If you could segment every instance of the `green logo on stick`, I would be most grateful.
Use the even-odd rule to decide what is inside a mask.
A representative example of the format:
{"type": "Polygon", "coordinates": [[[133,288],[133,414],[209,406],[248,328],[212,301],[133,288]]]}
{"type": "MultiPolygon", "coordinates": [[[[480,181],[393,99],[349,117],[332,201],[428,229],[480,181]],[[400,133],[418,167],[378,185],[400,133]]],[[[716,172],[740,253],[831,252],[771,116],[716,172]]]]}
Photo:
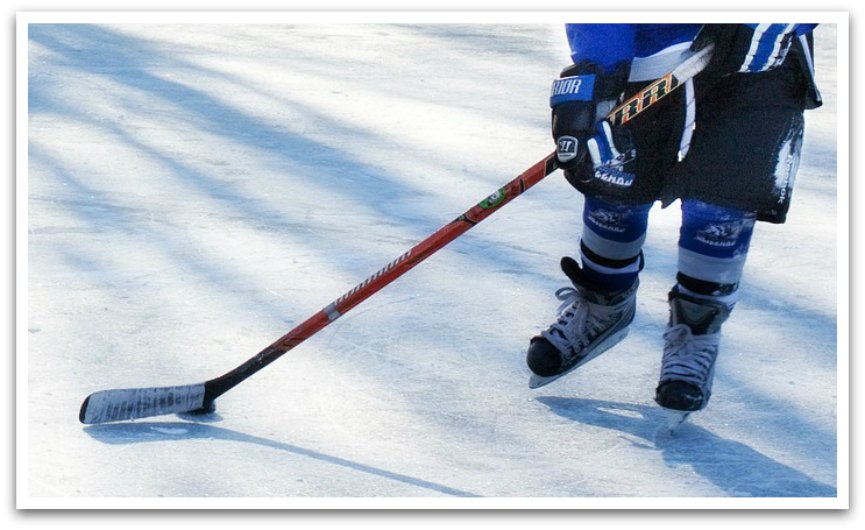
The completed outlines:
{"type": "Polygon", "coordinates": [[[483,209],[488,209],[493,208],[501,204],[504,200],[506,195],[506,191],[505,187],[503,187],[485,199],[481,201],[478,205],[483,209]]]}

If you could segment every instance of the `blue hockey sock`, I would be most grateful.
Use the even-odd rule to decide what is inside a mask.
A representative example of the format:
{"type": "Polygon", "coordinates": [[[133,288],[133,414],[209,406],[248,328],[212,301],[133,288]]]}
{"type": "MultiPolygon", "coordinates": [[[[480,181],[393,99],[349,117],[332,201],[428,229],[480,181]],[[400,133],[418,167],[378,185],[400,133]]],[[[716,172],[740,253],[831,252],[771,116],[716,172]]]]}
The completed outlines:
{"type": "Polygon", "coordinates": [[[643,267],[642,245],[645,241],[649,210],[652,205],[622,205],[612,204],[586,196],[583,214],[583,229],[580,247],[581,260],[585,277],[600,290],[613,291],[625,289],[633,285],[643,267]]]}
{"type": "Polygon", "coordinates": [[[689,199],[682,202],[682,225],[680,230],[678,268],[678,287],[681,292],[700,298],[709,298],[733,306],[738,296],[737,290],[747,256],[756,219],[756,213],[713,205],[695,200],[689,199]]]}

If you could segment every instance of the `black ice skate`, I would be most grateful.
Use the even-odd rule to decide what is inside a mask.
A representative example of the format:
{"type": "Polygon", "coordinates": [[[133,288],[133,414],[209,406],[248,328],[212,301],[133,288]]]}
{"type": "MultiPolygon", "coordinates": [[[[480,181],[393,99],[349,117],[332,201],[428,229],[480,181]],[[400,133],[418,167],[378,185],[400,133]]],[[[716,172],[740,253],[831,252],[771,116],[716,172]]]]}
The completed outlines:
{"type": "Polygon", "coordinates": [[[590,283],[577,263],[572,258],[566,257],[562,259],[562,269],[574,284],[574,288],[566,287],[557,290],[556,297],[563,301],[558,311],[558,319],[545,331],[531,340],[527,355],[527,365],[533,373],[529,381],[529,388],[536,388],[546,385],[591,360],[625,338],[635,314],[638,280],[629,288],[613,292],[603,292],[590,283]]]}
{"type": "Polygon", "coordinates": [[[671,430],[684,421],[690,413],[704,409],[708,404],[711,394],[715,364],[719,349],[721,325],[729,318],[732,306],[710,300],[700,299],[683,294],[674,289],[669,295],[671,314],[669,325],[664,335],[665,344],[660,378],[655,397],[657,403],[672,413],[669,418],[671,430]]]}

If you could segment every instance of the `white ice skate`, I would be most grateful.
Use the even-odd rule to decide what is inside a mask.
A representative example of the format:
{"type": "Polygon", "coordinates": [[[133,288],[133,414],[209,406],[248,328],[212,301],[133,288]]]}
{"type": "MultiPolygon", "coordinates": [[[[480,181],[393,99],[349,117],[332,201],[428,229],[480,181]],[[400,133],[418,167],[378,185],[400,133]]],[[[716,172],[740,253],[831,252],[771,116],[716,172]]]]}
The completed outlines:
{"type": "Polygon", "coordinates": [[[527,353],[527,363],[532,373],[529,382],[529,388],[537,388],[550,383],[592,360],[625,338],[635,313],[637,281],[630,288],[610,293],[592,289],[578,265],[569,258],[564,258],[563,268],[574,283],[575,288],[567,287],[557,290],[556,295],[562,302],[559,308],[557,321],[539,335],[532,339],[527,353]]]}
{"type": "Polygon", "coordinates": [[[691,297],[674,290],[670,293],[671,319],[664,336],[665,344],[660,377],[655,398],[656,402],[668,412],[668,426],[672,432],[686,420],[691,413],[705,408],[710,399],[720,341],[720,327],[729,316],[732,307],[722,303],[691,297]]]}

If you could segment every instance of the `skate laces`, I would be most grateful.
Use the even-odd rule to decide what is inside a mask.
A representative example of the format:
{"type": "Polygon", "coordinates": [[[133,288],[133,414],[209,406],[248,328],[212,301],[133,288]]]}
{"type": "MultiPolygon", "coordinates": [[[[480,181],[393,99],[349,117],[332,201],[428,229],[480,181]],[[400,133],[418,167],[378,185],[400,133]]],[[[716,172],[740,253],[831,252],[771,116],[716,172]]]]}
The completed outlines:
{"type": "Polygon", "coordinates": [[[720,341],[720,333],[715,333],[695,336],[686,324],[677,324],[667,329],[663,335],[665,342],[661,380],[676,380],[694,384],[701,388],[705,388],[708,383],[717,354],[720,341]]]}
{"type": "Polygon", "coordinates": [[[555,297],[562,302],[557,310],[558,316],[557,321],[551,325],[549,329],[540,333],[561,351],[565,352],[573,350],[579,352],[609,325],[610,317],[614,312],[617,306],[606,306],[595,304],[590,304],[581,290],[571,287],[562,287],[555,292],[555,297]]]}

